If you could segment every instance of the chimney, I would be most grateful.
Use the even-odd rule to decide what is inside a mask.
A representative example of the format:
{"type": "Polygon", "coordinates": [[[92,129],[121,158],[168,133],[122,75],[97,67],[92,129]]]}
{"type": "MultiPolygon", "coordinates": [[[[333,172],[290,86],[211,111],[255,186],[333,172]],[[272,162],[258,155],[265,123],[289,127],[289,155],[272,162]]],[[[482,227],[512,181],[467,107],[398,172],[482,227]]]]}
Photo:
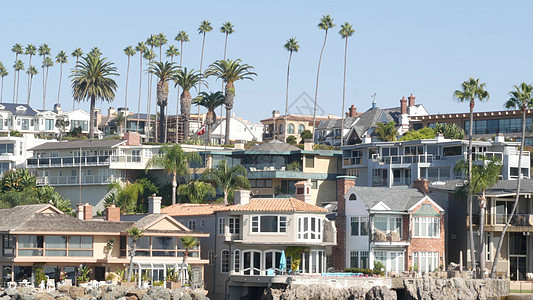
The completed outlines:
{"type": "Polygon", "coordinates": [[[333,263],[335,268],[340,269],[345,268],[346,264],[346,247],[345,243],[346,239],[346,217],[345,200],[345,196],[349,189],[356,185],[355,177],[351,176],[338,176],[336,180],[336,193],[337,207],[337,215],[335,220],[335,224],[337,229],[337,245],[333,247],[333,263]]]}
{"type": "Polygon", "coordinates": [[[372,102],[372,104],[371,109],[377,108],[376,107],[376,103],[375,98],[372,102]]]}
{"type": "Polygon", "coordinates": [[[235,190],[234,193],[234,204],[237,205],[245,205],[249,203],[250,199],[250,190],[235,190]]]}
{"type": "Polygon", "coordinates": [[[312,139],[304,139],[304,150],[307,151],[313,151],[313,149],[314,143],[312,139]]]}
{"type": "Polygon", "coordinates": [[[135,132],[127,132],[125,133],[124,134],[123,139],[127,141],[126,144],[128,146],[140,146],[141,144],[141,138],[139,133],[135,132]]]}
{"type": "Polygon", "coordinates": [[[498,143],[502,143],[505,142],[505,137],[502,133],[498,133],[495,137],[494,142],[498,143]]]}
{"type": "Polygon", "coordinates": [[[78,219],[83,220],[84,220],[84,204],[80,203],[79,202],[76,206],[76,214],[78,219]]]}
{"type": "Polygon", "coordinates": [[[113,116],[116,112],[117,111],[113,108],[115,107],[109,107],[108,110],[108,117],[113,117],[113,116]]]}
{"type": "Polygon", "coordinates": [[[245,145],[244,141],[240,140],[236,140],[234,144],[234,148],[237,150],[243,150],[245,149],[245,145]]]}
{"type": "Polygon", "coordinates": [[[90,221],[92,220],[92,207],[89,203],[85,203],[83,207],[83,220],[90,221]]]}
{"type": "Polygon", "coordinates": [[[406,114],[407,112],[407,100],[404,96],[400,101],[401,105],[401,114],[406,114]]]}
{"type": "Polygon", "coordinates": [[[362,141],[363,144],[368,144],[372,143],[372,138],[371,136],[367,134],[368,135],[364,135],[362,141]]]}
{"type": "Polygon", "coordinates": [[[160,214],[161,212],[161,203],[162,197],[155,196],[157,195],[155,194],[151,195],[153,196],[148,197],[148,213],[151,214],[160,214]]]}
{"type": "Polygon", "coordinates": [[[330,120],[336,118],[334,114],[328,114],[327,116],[328,120],[330,120]]]}
{"type": "Polygon", "coordinates": [[[115,206],[114,204],[106,208],[106,221],[115,222],[119,222],[120,220],[120,208],[115,206]]]}
{"type": "Polygon", "coordinates": [[[294,184],[296,191],[294,198],[303,201],[307,203],[310,203],[312,199],[310,198],[312,197],[311,192],[312,184],[311,179],[307,179],[306,181],[301,181],[297,182],[294,184]]]}
{"type": "Polygon", "coordinates": [[[440,142],[445,140],[445,138],[443,134],[441,133],[437,133],[436,138],[437,141],[440,142]]]}
{"type": "Polygon", "coordinates": [[[356,117],[357,114],[356,109],[356,108],[353,104],[349,109],[349,115],[347,116],[352,117],[356,117]]]}
{"type": "Polygon", "coordinates": [[[279,110],[274,110],[272,113],[272,117],[275,118],[279,117],[280,115],[280,114],[279,110]]]}
{"type": "Polygon", "coordinates": [[[60,115],[64,113],[63,112],[60,104],[56,103],[55,105],[54,103],[54,107],[53,110],[56,114],[60,115]]]}
{"type": "Polygon", "coordinates": [[[429,181],[425,179],[418,179],[414,181],[413,182],[413,188],[415,188],[425,195],[427,195],[429,192],[429,181]]]}
{"type": "Polygon", "coordinates": [[[95,128],[96,128],[101,124],[102,120],[102,114],[100,109],[95,109],[94,114],[94,116],[91,116],[95,122],[95,128]]]}
{"type": "Polygon", "coordinates": [[[415,101],[416,97],[411,93],[412,94],[408,97],[409,103],[409,107],[413,106],[415,105],[415,101]]]}

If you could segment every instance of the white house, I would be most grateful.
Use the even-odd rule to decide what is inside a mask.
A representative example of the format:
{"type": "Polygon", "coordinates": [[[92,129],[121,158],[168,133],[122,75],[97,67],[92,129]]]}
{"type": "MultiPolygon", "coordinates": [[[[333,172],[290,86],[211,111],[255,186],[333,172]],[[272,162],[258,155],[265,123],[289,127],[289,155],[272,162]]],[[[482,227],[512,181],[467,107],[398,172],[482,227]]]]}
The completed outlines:
{"type": "MultiPolygon", "coordinates": [[[[263,126],[262,124],[255,124],[241,118],[236,117],[232,117],[230,123],[230,140],[235,141],[239,140],[242,141],[253,141],[262,142],[263,126]]],[[[225,138],[226,118],[219,118],[213,126],[212,139],[220,141],[220,140],[225,138]]]]}

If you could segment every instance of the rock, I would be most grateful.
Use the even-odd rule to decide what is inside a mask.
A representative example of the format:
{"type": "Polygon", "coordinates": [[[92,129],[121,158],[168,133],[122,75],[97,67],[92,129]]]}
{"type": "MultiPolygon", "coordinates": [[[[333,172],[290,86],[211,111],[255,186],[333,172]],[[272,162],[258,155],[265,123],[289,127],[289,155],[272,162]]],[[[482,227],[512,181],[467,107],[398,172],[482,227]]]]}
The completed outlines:
{"type": "Polygon", "coordinates": [[[79,287],[71,286],[68,291],[68,295],[72,298],[74,299],[77,298],[84,296],[85,292],[85,289],[81,287],[79,287]]]}
{"type": "Polygon", "coordinates": [[[53,300],[56,298],[48,294],[37,294],[36,296],[35,294],[35,299],[38,300],[53,300]]]}
{"type": "MultiPolygon", "coordinates": [[[[163,287],[157,286],[156,286],[149,289],[147,295],[149,295],[151,298],[161,300],[171,300],[171,291],[163,287]]],[[[144,299],[144,297],[141,298],[144,299]]]]}
{"type": "Polygon", "coordinates": [[[65,293],[68,293],[69,289],[73,286],[62,285],[58,287],[57,290],[57,291],[65,293]]]}
{"type": "Polygon", "coordinates": [[[126,298],[129,300],[138,300],[142,299],[142,298],[146,293],[146,291],[138,289],[136,289],[132,291],[128,291],[126,294],[126,298]]]}
{"type": "Polygon", "coordinates": [[[373,286],[365,295],[365,300],[396,300],[397,298],[396,292],[391,290],[388,288],[384,286],[373,286]]]}

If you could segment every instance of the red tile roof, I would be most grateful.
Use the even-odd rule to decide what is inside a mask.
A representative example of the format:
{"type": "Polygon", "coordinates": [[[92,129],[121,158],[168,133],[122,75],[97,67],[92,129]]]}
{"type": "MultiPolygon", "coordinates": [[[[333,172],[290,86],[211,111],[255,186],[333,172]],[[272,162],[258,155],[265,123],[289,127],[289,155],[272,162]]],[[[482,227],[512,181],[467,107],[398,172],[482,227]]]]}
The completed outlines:
{"type": "Polygon", "coordinates": [[[327,212],[327,209],[310,204],[298,199],[294,198],[256,198],[252,199],[251,198],[249,203],[244,205],[230,205],[227,209],[230,211],[269,211],[273,212],[280,211],[307,212],[327,212]]]}
{"type": "Polygon", "coordinates": [[[167,214],[171,216],[178,216],[199,215],[209,215],[214,214],[215,211],[219,210],[223,210],[227,207],[222,204],[199,204],[188,203],[184,204],[175,204],[161,209],[161,213],[167,214]]]}

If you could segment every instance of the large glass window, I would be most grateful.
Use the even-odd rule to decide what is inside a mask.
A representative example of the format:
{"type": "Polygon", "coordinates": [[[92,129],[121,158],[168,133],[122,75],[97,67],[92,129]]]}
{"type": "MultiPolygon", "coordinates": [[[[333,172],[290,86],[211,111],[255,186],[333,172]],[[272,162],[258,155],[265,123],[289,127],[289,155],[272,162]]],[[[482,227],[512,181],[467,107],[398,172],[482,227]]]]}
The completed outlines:
{"type": "MultiPolygon", "coordinates": [[[[514,133],[521,132],[522,124],[522,118],[508,118],[506,119],[482,120],[475,120],[473,126],[473,134],[486,134],[509,133],[514,133]]],[[[466,134],[469,134],[470,121],[464,121],[464,127],[466,134]]],[[[526,118],[526,130],[530,129],[532,122],[532,118],[526,118]]]]}
{"type": "Polygon", "coordinates": [[[14,154],[14,144],[10,143],[11,144],[0,144],[0,155],[5,155],[14,154]]]}
{"type": "Polygon", "coordinates": [[[367,236],[368,234],[368,222],[369,218],[367,217],[363,217],[355,216],[350,218],[351,222],[350,221],[351,231],[351,235],[354,236],[367,236]]]}
{"type": "Polygon", "coordinates": [[[54,130],[54,120],[52,119],[46,119],[45,122],[45,130],[54,130]]]}
{"type": "Polygon", "coordinates": [[[286,216],[252,216],[252,232],[257,233],[286,233],[286,226],[287,220],[286,216]]]}
{"type": "Polygon", "coordinates": [[[160,237],[152,237],[152,256],[175,256],[175,238],[173,237],[162,236],[160,237]]]}
{"type": "Polygon", "coordinates": [[[368,251],[350,251],[350,267],[353,268],[359,268],[364,269],[368,268],[368,251]]]}
{"type": "Polygon", "coordinates": [[[288,134],[294,134],[295,128],[294,124],[290,123],[287,128],[288,132],[288,134]]]}
{"type": "Polygon", "coordinates": [[[92,257],[93,255],[93,237],[91,236],[70,236],[68,241],[69,245],[69,251],[68,255],[71,256],[83,256],[92,257]]]}
{"type": "Polygon", "coordinates": [[[88,121],[78,120],[73,120],[71,124],[71,128],[76,128],[81,127],[82,131],[88,131],[88,121]]]}
{"type": "Polygon", "coordinates": [[[298,217],[298,240],[309,240],[322,241],[322,219],[317,217],[312,217],[307,216],[303,217],[298,217]]]}
{"type": "Polygon", "coordinates": [[[402,237],[402,217],[394,217],[378,216],[374,216],[373,219],[373,239],[376,241],[385,241],[389,240],[394,241],[400,241],[402,237]]]}
{"type": "Polygon", "coordinates": [[[243,254],[243,273],[246,275],[260,275],[261,269],[261,259],[262,253],[258,251],[244,251],[243,254]]]}
{"type": "Polygon", "coordinates": [[[240,218],[238,217],[231,217],[227,220],[229,220],[229,233],[232,234],[240,234],[240,218]]]}
{"type": "Polygon", "coordinates": [[[450,147],[443,147],[443,156],[458,156],[463,154],[462,151],[462,146],[452,146],[450,147]]]}
{"type": "Polygon", "coordinates": [[[438,260],[439,260],[439,256],[438,252],[414,252],[413,255],[413,267],[419,271],[420,272],[432,272],[436,270],[437,269],[439,265],[438,260]]]}
{"type": "Polygon", "coordinates": [[[2,252],[3,256],[13,256],[16,243],[16,236],[12,235],[3,235],[3,241],[2,248],[3,248],[2,252]]]}
{"type": "Polygon", "coordinates": [[[45,236],[45,244],[46,248],[45,252],[45,256],[67,256],[67,237],[65,236],[45,236]]]}
{"type": "Polygon", "coordinates": [[[375,260],[381,262],[385,267],[386,271],[390,272],[391,271],[398,273],[403,272],[404,268],[404,253],[399,251],[375,251],[374,256],[375,260]]]}
{"type": "Polygon", "coordinates": [[[419,237],[434,238],[440,236],[440,217],[414,217],[414,237],[419,237]]]}
{"type": "Polygon", "coordinates": [[[43,256],[43,247],[44,245],[43,240],[43,236],[31,235],[18,235],[18,256],[43,256]]]}
{"type": "Polygon", "coordinates": [[[230,264],[229,257],[230,259],[229,250],[224,249],[226,250],[222,250],[221,255],[221,272],[224,273],[228,273],[230,268],[229,267],[229,262],[230,264]]]}

